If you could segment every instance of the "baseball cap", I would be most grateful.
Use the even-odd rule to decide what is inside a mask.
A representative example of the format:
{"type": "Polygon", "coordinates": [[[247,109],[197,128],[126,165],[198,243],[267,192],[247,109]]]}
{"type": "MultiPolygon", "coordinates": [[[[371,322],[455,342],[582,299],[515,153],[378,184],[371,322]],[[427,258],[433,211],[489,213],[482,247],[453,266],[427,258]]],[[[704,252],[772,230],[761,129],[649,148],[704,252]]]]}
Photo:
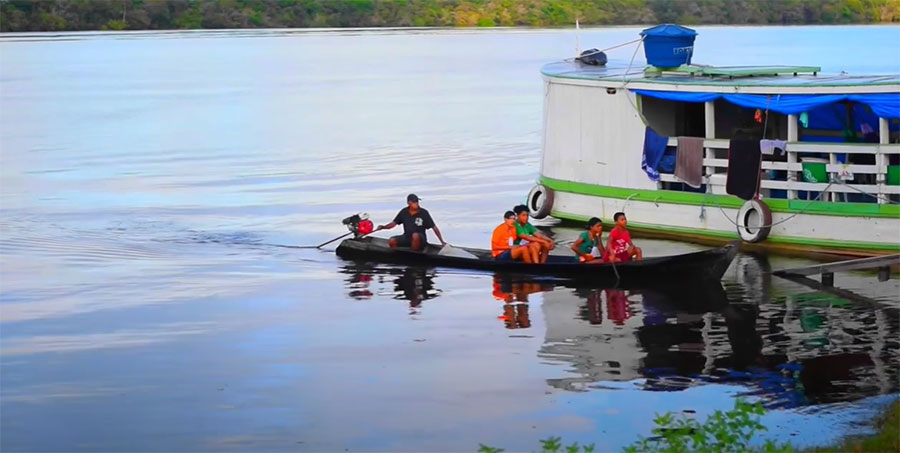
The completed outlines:
{"type": "Polygon", "coordinates": [[[420,198],[415,194],[409,194],[407,197],[407,202],[419,202],[420,200],[420,198]]]}

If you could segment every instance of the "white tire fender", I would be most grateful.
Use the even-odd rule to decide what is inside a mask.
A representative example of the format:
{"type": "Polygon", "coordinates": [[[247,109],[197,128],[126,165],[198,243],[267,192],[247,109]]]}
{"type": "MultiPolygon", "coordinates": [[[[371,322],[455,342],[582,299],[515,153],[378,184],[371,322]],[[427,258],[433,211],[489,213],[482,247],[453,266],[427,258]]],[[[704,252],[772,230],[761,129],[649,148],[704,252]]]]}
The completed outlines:
{"type": "Polygon", "coordinates": [[[533,187],[530,191],[527,198],[526,205],[528,208],[530,216],[536,219],[541,219],[547,217],[551,212],[554,199],[554,195],[553,191],[540,184],[533,187]]]}
{"type": "Polygon", "coordinates": [[[771,229],[772,221],[772,216],[771,211],[765,203],[759,200],[754,199],[746,201],[740,209],[737,216],[737,229],[740,237],[743,241],[753,243],[760,242],[766,239],[771,229]]]}

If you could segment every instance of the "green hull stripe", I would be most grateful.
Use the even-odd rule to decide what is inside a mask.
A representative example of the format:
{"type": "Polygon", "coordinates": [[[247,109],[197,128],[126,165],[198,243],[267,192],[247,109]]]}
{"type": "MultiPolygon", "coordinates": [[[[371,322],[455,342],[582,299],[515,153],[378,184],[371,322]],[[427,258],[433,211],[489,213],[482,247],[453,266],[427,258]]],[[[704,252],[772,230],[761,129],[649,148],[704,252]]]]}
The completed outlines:
{"type": "MultiPolygon", "coordinates": [[[[846,249],[900,252],[900,244],[891,244],[853,241],[844,241],[784,236],[771,236],[765,240],[772,243],[836,249],[846,249]]],[[[699,235],[728,240],[740,240],[737,232],[731,232],[658,225],[629,221],[627,225],[637,231],[655,231],[673,234],[679,234],[687,236],[695,236],[699,235]]],[[[550,216],[560,219],[582,222],[586,222],[588,218],[586,217],[553,211],[550,216]]],[[[603,219],[605,223],[613,223],[611,219],[603,219]]]]}
{"type": "MultiPolygon", "coordinates": [[[[541,177],[539,182],[548,188],[556,191],[609,198],[659,203],[705,206],[739,209],[745,201],[733,196],[662,190],[633,189],[587,184],[541,177]]],[[[900,219],[900,204],[852,203],[777,199],[768,198],[764,200],[772,212],[795,213],[849,217],[875,217],[900,219]]]]}

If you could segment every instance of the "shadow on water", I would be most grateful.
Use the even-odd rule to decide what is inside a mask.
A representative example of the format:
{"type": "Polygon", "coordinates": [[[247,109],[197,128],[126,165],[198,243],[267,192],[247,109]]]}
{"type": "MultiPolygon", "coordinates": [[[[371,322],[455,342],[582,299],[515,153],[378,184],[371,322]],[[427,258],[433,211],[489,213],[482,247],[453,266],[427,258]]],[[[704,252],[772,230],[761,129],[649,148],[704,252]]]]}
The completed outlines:
{"type": "MultiPolygon", "coordinates": [[[[713,383],[743,386],[745,395],[759,397],[768,408],[792,408],[810,405],[850,401],[898,391],[897,355],[900,326],[895,308],[873,310],[832,295],[811,291],[781,291],[771,275],[767,256],[743,254],[737,258],[724,285],[717,283],[668,288],[619,289],[558,280],[495,273],[492,278],[491,296],[504,305],[498,317],[506,329],[530,329],[537,303],[545,326],[544,341],[536,354],[543,362],[566,367],[564,375],[545,378],[549,387],[578,392],[617,389],[626,381],[644,391],[677,391],[713,383]]],[[[442,271],[428,268],[385,268],[369,264],[350,263],[342,267],[349,296],[358,300],[372,297],[371,282],[378,281],[393,285],[395,299],[408,300],[412,311],[422,307],[423,301],[442,295],[437,283],[442,271]]]]}

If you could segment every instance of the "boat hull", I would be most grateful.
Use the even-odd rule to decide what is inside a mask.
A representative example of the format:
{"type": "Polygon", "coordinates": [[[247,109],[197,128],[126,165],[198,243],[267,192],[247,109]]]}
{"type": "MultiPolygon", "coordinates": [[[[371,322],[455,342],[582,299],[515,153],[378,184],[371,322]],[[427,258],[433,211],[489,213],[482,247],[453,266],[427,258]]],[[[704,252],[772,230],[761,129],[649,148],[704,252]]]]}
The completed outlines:
{"type": "Polygon", "coordinates": [[[486,250],[463,248],[478,258],[463,258],[438,254],[439,248],[430,244],[425,252],[416,252],[406,248],[390,248],[385,239],[369,237],[360,239],[347,239],[340,244],[336,251],[339,257],[351,260],[457,268],[514,273],[526,275],[543,275],[578,280],[588,280],[594,283],[608,283],[622,287],[657,285],[664,286],[672,284],[680,285],[687,281],[719,281],[738,251],[736,243],[713,249],[679,255],[647,258],[643,260],[623,263],[579,263],[573,257],[551,256],[546,264],[531,264],[515,261],[498,262],[492,259],[486,250]]]}
{"type": "MultiPolygon", "coordinates": [[[[629,229],[641,236],[683,240],[713,245],[725,243],[739,239],[736,227],[733,223],[738,216],[738,209],[717,206],[712,203],[705,205],[692,205],[647,201],[635,198],[623,199],[567,192],[556,190],[554,194],[555,201],[551,216],[564,220],[582,222],[593,216],[601,217],[607,225],[611,225],[614,212],[627,212],[629,219],[629,229]]],[[[872,217],[865,218],[824,215],[773,212],[773,228],[766,241],[755,244],[741,244],[747,250],[764,250],[793,253],[820,253],[833,255],[870,256],[900,253],[900,219],[872,217]],[[867,232],[861,236],[860,231],[867,232]]]]}

